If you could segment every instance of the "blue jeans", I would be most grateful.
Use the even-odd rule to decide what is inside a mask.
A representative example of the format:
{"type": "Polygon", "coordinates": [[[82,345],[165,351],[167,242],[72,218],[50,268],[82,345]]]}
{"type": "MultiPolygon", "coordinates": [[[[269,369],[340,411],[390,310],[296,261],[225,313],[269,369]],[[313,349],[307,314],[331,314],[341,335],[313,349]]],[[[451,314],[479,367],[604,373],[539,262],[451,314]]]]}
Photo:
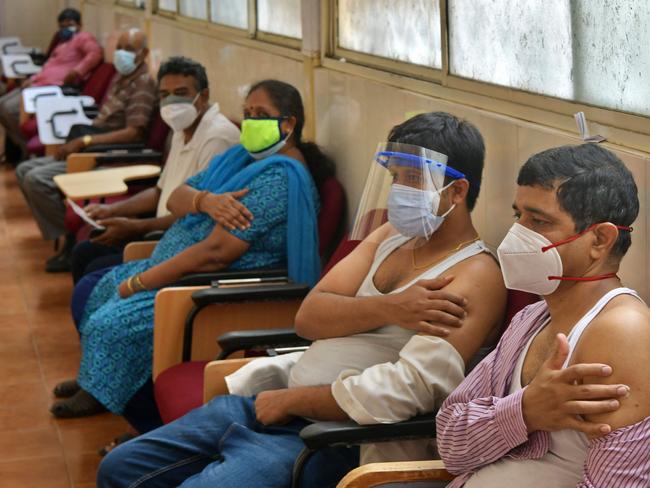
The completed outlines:
{"type": "MultiPolygon", "coordinates": [[[[254,398],[227,395],[214,398],[210,403],[194,410],[177,420],[117,447],[106,456],[99,467],[97,478],[97,488],[146,488],[180,486],[184,488],[209,488],[286,487],[290,485],[293,463],[304,446],[298,434],[309,423],[303,419],[296,419],[288,424],[279,426],[263,426],[255,418],[254,398]]],[[[359,465],[358,448],[330,448],[319,452],[310,459],[303,474],[303,487],[334,487],[348,471],[359,465]]]]}

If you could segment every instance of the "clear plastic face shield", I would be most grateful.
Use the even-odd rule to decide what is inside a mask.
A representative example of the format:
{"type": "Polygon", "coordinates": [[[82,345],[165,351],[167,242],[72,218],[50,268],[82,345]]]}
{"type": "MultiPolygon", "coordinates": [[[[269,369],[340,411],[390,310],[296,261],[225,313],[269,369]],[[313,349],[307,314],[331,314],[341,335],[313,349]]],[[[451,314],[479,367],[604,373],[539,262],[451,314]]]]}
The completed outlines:
{"type": "Polygon", "coordinates": [[[399,234],[412,239],[411,243],[415,246],[424,244],[440,226],[453,207],[442,215],[438,213],[440,201],[441,192],[454,181],[445,186],[445,176],[453,180],[465,178],[465,175],[447,166],[447,156],[429,149],[408,144],[387,142],[379,145],[365,186],[350,237],[354,240],[363,240],[384,224],[389,228],[392,235],[399,234]]]}

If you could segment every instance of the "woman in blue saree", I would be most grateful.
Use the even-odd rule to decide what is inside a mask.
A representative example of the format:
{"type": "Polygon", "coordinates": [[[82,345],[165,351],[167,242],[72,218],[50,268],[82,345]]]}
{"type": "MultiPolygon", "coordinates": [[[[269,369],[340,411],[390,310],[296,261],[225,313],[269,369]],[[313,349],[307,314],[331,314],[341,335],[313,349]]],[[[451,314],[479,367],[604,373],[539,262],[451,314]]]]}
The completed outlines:
{"type": "Polygon", "coordinates": [[[157,290],[189,273],[286,266],[292,280],[313,284],[317,281],[320,269],[317,229],[318,196],[314,180],[319,183],[333,172],[333,166],[314,144],[301,141],[305,112],[298,91],[290,85],[273,79],[257,83],[251,88],[245,102],[241,144],[214,158],[207,169],[191,178],[171,195],[167,206],[178,219],[159,242],[150,258],[126,263],[111,269],[97,283],[90,293],[79,322],[82,356],[78,378],[58,385],[54,393],[67,398],[54,404],[50,410],[57,417],[75,417],[94,414],[107,409],[120,415],[151,377],[154,298],[157,290]]]}

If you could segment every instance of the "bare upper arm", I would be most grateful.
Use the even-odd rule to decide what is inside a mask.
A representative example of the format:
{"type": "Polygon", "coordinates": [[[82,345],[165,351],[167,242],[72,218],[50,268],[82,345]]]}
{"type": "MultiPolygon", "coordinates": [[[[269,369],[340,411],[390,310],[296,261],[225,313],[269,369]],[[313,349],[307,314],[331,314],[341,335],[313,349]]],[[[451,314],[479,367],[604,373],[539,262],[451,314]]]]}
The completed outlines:
{"type": "Polygon", "coordinates": [[[453,345],[467,363],[483,344],[490,335],[501,327],[506,308],[507,294],[500,269],[495,260],[487,254],[482,253],[459,263],[448,270],[441,276],[454,276],[453,281],[446,286],[445,290],[459,295],[467,299],[466,310],[467,314],[460,328],[450,328],[450,333],[445,339],[453,345]]]}
{"type": "Polygon", "coordinates": [[[371,267],[378,247],[389,235],[389,226],[383,225],[365,239],[349,254],[334,266],[319,282],[311,293],[325,292],[345,296],[355,296],[358,290],[371,267]]]}
{"type": "Polygon", "coordinates": [[[249,243],[235,236],[226,230],[221,225],[216,224],[210,233],[201,243],[205,248],[211,261],[226,266],[235,261],[245,253],[250,247],[249,243]]]}
{"type": "Polygon", "coordinates": [[[620,408],[613,412],[604,414],[587,416],[588,420],[610,424],[613,430],[639,422],[650,415],[650,375],[648,375],[647,352],[650,341],[650,313],[646,305],[629,295],[616,297],[609,307],[597,316],[581,338],[574,356],[574,363],[603,363],[612,367],[612,373],[609,377],[585,378],[585,383],[622,384],[629,386],[630,392],[629,397],[620,399],[620,408]]]}

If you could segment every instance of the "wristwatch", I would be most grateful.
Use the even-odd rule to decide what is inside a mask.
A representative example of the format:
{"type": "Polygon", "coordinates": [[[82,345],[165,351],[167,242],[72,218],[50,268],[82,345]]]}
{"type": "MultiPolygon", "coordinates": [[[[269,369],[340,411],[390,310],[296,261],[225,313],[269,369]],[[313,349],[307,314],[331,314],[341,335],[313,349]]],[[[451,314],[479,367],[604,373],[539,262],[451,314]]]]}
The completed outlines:
{"type": "Polygon", "coordinates": [[[91,135],[87,135],[83,136],[82,140],[85,147],[89,146],[92,142],[93,139],[91,135]]]}

